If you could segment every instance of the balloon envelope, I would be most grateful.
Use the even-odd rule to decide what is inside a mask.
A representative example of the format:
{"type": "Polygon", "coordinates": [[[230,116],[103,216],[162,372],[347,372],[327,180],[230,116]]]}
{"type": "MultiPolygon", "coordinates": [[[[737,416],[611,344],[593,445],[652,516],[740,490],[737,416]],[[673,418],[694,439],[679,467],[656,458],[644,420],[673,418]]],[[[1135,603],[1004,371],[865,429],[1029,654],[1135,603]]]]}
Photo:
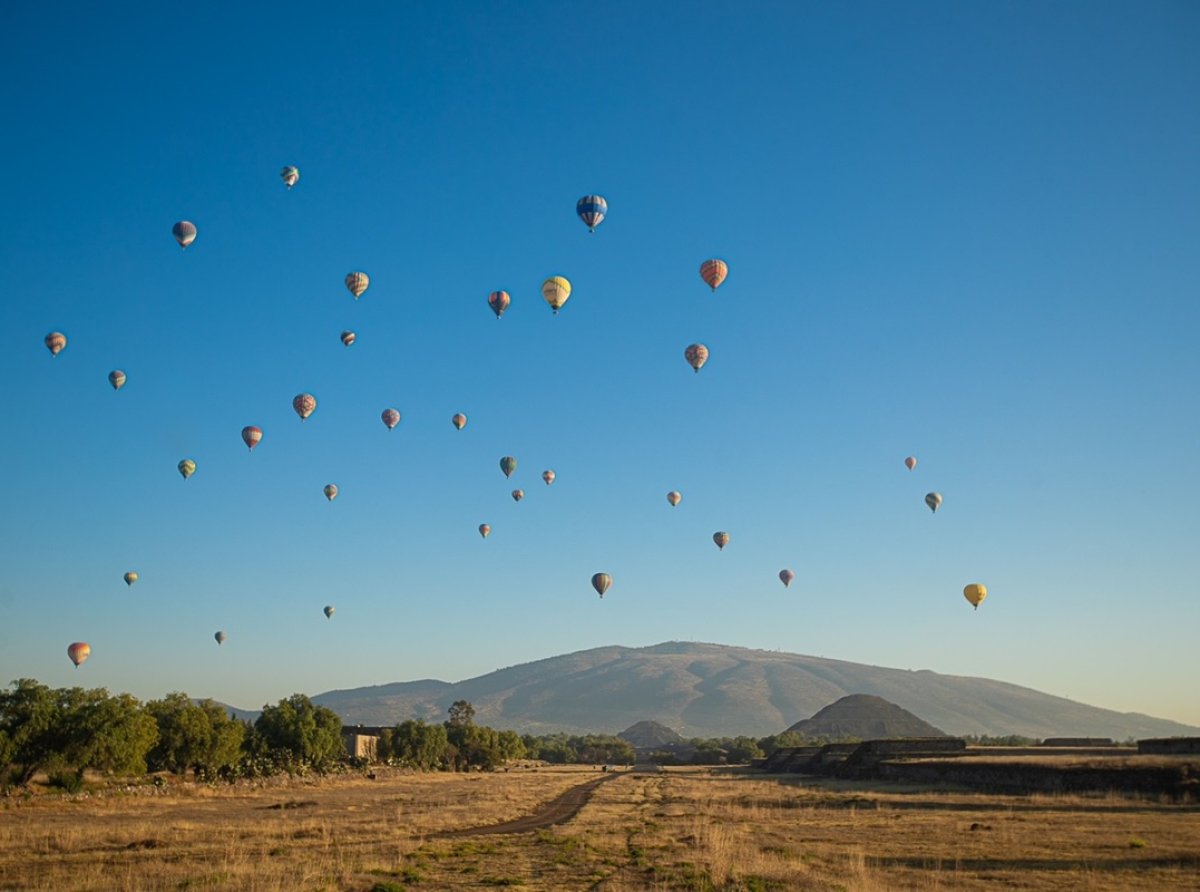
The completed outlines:
{"type": "Polygon", "coordinates": [[[451,419],[452,423],[457,430],[462,430],[467,422],[467,417],[461,413],[457,413],[451,419]]]}
{"type": "Polygon", "coordinates": [[[478,530],[482,538],[487,538],[491,531],[490,525],[485,523],[479,526],[478,530]]]}
{"type": "Polygon", "coordinates": [[[542,478],[547,485],[552,484],[556,478],[556,473],[552,470],[547,470],[542,473],[542,478]]]}
{"type": "Polygon", "coordinates": [[[917,464],[917,459],[913,456],[909,456],[905,458],[904,463],[905,465],[910,471],[914,469],[917,464]]]}
{"type": "Polygon", "coordinates": [[[356,333],[350,330],[346,330],[341,333],[340,338],[343,345],[348,346],[352,345],[356,339],[356,333]]]}
{"type": "Polygon", "coordinates": [[[512,491],[511,495],[514,500],[518,502],[523,499],[524,493],[522,489],[516,489],[512,491]]]}
{"type": "Polygon", "coordinates": [[[338,487],[334,484],[331,483],[324,486],[323,491],[328,501],[334,500],[338,494],[338,487]]]}
{"type": "Polygon", "coordinates": [[[125,573],[123,577],[127,585],[131,585],[138,580],[139,576],[138,572],[131,571],[125,573]]]}
{"type": "Polygon", "coordinates": [[[291,166],[286,166],[282,168],[281,175],[282,180],[289,190],[298,182],[300,175],[298,168],[291,166]]]}
{"type": "Polygon", "coordinates": [[[710,259],[703,262],[700,267],[700,274],[702,278],[711,288],[715,292],[725,279],[728,273],[728,266],[723,260],[717,259],[710,259]]]}
{"type": "Polygon", "coordinates": [[[327,619],[332,617],[335,613],[335,609],[333,605],[328,605],[323,608],[323,611],[327,619]]]}
{"type": "Polygon", "coordinates": [[[786,587],[789,587],[791,582],[795,579],[795,574],[789,569],[783,569],[778,574],[780,579],[786,587]]]}
{"type": "Polygon", "coordinates": [[[612,577],[606,573],[595,573],[591,580],[593,587],[602,599],[606,592],[610,587],[612,583],[612,577]]]}
{"type": "Polygon", "coordinates": [[[488,298],[488,303],[498,320],[501,317],[510,304],[510,297],[508,293],[502,290],[498,290],[491,293],[488,298]]]}
{"type": "Polygon", "coordinates": [[[682,497],[680,492],[676,491],[672,491],[667,494],[667,499],[671,506],[677,506],[680,502],[682,497]]]}
{"type": "Polygon", "coordinates": [[[256,426],[247,426],[242,429],[241,436],[248,449],[252,451],[255,446],[262,440],[262,430],[256,426]]]}
{"type": "Polygon", "coordinates": [[[389,430],[394,429],[401,420],[401,415],[399,411],[393,408],[387,408],[381,414],[381,419],[385,425],[389,430]]]}
{"type": "Polygon", "coordinates": [[[110,384],[114,390],[119,390],[126,384],[126,374],[120,370],[114,370],[109,373],[108,378],[110,384]]]}
{"type": "Polygon", "coordinates": [[[542,285],[542,295],[555,314],[565,303],[570,297],[572,289],[571,283],[563,276],[554,276],[545,280],[542,285]]]}
{"type": "Polygon", "coordinates": [[[176,240],[182,248],[186,248],[195,240],[197,233],[195,225],[188,221],[179,221],[172,227],[172,233],[176,240]]]}
{"type": "Polygon", "coordinates": [[[351,292],[356,300],[366,291],[369,286],[370,281],[368,275],[362,272],[356,271],[348,274],[344,279],[347,288],[351,292]]]}
{"type": "Polygon", "coordinates": [[[218,645],[222,645],[227,639],[227,634],[223,631],[218,631],[214,634],[214,638],[218,645]]]}
{"type": "Polygon", "coordinates": [[[685,350],[684,355],[686,360],[693,369],[697,373],[703,365],[707,362],[709,355],[708,349],[705,345],[696,343],[688,346],[685,350]]]}
{"type": "Polygon", "coordinates": [[[44,343],[53,356],[57,356],[65,347],[67,343],[66,336],[60,332],[51,332],[45,336],[44,343]]]}
{"type": "Polygon", "coordinates": [[[90,655],[90,646],[85,642],[76,642],[69,645],[67,649],[68,656],[76,667],[83,663],[90,655]]]}
{"type": "Polygon", "coordinates": [[[721,551],[730,541],[730,535],[726,532],[720,531],[713,534],[713,540],[721,551]]]}
{"type": "Polygon", "coordinates": [[[505,456],[500,461],[500,467],[506,478],[511,477],[517,466],[517,460],[512,456],[505,456]]]}
{"type": "Polygon", "coordinates": [[[292,405],[294,410],[302,421],[311,416],[315,409],[317,404],[315,397],[307,393],[302,393],[293,398],[292,405]]]}
{"type": "Polygon", "coordinates": [[[984,584],[968,584],[963,591],[964,597],[977,609],[987,596],[987,589],[984,584]]]}
{"type": "Polygon", "coordinates": [[[943,500],[941,494],[936,492],[930,492],[925,497],[925,502],[932,512],[935,513],[942,503],[943,500]]]}
{"type": "Polygon", "coordinates": [[[585,195],[577,201],[576,208],[577,214],[590,231],[594,232],[596,227],[603,221],[607,212],[607,201],[600,195],[585,195]]]}
{"type": "Polygon", "coordinates": [[[191,476],[196,471],[196,464],[193,460],[185,459],[180,461],[177,467],[180,473],[185,480],[191,476]]]}

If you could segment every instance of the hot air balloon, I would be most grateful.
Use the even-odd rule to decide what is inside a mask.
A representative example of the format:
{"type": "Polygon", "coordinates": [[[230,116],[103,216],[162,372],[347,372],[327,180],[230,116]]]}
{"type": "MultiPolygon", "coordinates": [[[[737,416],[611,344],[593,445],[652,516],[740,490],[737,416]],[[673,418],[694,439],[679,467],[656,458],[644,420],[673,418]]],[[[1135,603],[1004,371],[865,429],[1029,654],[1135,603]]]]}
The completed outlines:
{"type": "Polygon", "coordinates": [[[341,333],[340,338],[343,345],[348,347],[354,343],[356,339],[356,333],[350,330],[346,330],[341,333]]]}
{"type": "Polygon", "coordinates": [[[387,408],[381,414],[381,419],[385,425],[389,430],[394,429],[401,420],[401,416],[399,411],[393,408],[387,408]]]}
{"type": "Polygon", "coordinates": [[[508,293],[502,290],[491,292],[488,298],[488,303],[498,319],[498,321],[510,304],[510,297],[508,293]]]}
{"type": "Polygon", "coordinates": [[[596,227],[603,221],[607,212],[607,204],[605,199],[598,195],[586,195],[577,201],[576,209],[577,214],[588,228],[590,232],[594,232],[596,227]]]}
{"type": "Polygon", "coordinates": [[[335,613],[335,609],[333,605],[328,605],[323,608],[324,615],[325,615],[327,619],[331,618],[335,613]]]}
{"type": "Polygon", "coordinates": [[[680,492],[676,491],[672,491],[667,494],[666,498],[672,507],[677,506],[680,502],[682,497],[680,492]]]}
{"type": "Polygon", "coordinates": [[[924,501],[933,513],[936,513],[937,509],[941,505],[943,500],[941,495],[936,492],[931,492],[926,495],[924,501]]]}
{"type": "Polygon", "coordinates": [[[506,478],[509,478],[515,470],[517,466],[517,460],[512,456],[505,456],[500,461],[500,467],[506,478]]]}
{"type": "Polygon", "coordinates": [[[700,274],[702,278],[711,288],[714,293],[721,284],[722,284],[728,273],[728,266],[723,260],[717,259],[710,259],[703,262],[700,267],[700,274]]]}
{"type": "Polygon", "coordinates": [[[368,275],[362,272],[355,271],[348,274],[345,278],[345,282],[346,286],[356,300],[366,291],[369,286],[370,281],[368,275]]]}
{"type": "Polygon", "coordinates": [[[223,644],[227,639],[227,634],[223,631],[217,631],[214,635],[215,640],[219,646],[223,644]]]}
{"type": "Polygon", "coordinates": [[[76,668],[90,657],[90,646],[85,642],[76,642],[69,645],[66,652],[76,668]]]}
{"type": "Polygon", "coordinates": [[[338,496],[338,487],[334,484],[330,483],[323,487],[323,491],[328,501],[332,501],[338,496]]]}
{"type": "Polygon", "coordinates": [[[552,470],[547,470],[542,473],[542,478],[548,486],[553,483],[556,478],[556,473],[552,470]]]}
{"type": "Polygon", "coordinates": [[[60,332],[52,332],[44,337],[44,343],[53,356],[57,356],[65,347],[67,343],[66,336],[60,332]]]}
{"type": "Polygon", "coordinates": [[[491,531],[490,525],[485,523],[479,526],[478,530],[482,538],[487,538],[491,531]]]}
{"type": "Polygon", "coordinates": [[[177,466],[178,470],[185,480],[191,476],[196,471],[196,463],[190,459],[184,459],[179,462],[177,466]]]}
{"type": "Polygon", "coordinates": [[[197,232],[195,225],[188,221],[179,221],[172,227],[172,233],[176,240],[182,248],[186,249],[196,238],[197,232]]]}
{"type": "Polygon", "coordinates": [[[298,182],[300,175],[298,168],[291,166],[286,166],[282,168],[281,177],[284,183],[289,190],[298,182]]]}
{"type": "Polygon", "coordinates": [[[697,344],[689,345],[685,350],[684,355],[686,360],[693,369],[698,373],[701,367],[707,362],[709,354],[708,348],[702,344],[697,344]]]}
{"type": "Polygon", "coordinates": [[[985,585],[976,583],[967,585],[963,591],[964,596],[973,606],[977,610],[978,606],[982,603],[987,596],[987,589],[985,585]]]}
{"type": "Polygon", "coordinates": [[[255,446],[259,443],[262,438],[262,430],[256,426],[247,426],[242,429],[241,436],[248,449],[252,451],[255,446]]]}
{"type": "Polygon", "coordinates": [[[917,459],[913,456],[909,456],[905,458],[904,463],[908,470],[913,470],[917,464],[917,459]]]}
{"type": "Polygon", "coordinates": [[[452,423],[457,430],[462,430],[467,422],[467,417],[461,413],[457,413],[451,419],[452,423]]]}
{"type": "Polygon", "coordinates": [[[602,599],[606,592],[610,587],[612,583],[612,577],[606,573],[597,573],[592,576],[591,581],[592,585],[602,599]]]}
{"type": "Polygon", "coordinates": [[[124,574],[123,578],[127,585],[132,586],[139,578],[139,574],[133,571],[129,571],[124,574]]]}
{"type": "Polygon", "coordinates": [[[293,398],[292,405],[293,409],[298,415],[302,421],[311,416],[317,405],[316,399],[313,395],[306,393],[302,393],[293,398]]]}
{"type": "Polygon", "coordinates": [[[572,288],[571,283],[563,276],[554,276],[545,280],[542,285],[542,295],[552,309],[553,313],[557,314],[558,310],[563,306],[570,296],[572,288]]]}
{"type": "Polygon", "coordinates": [[[778,574],[780,579],[785,586],[786,587],[790,587],[790,583],[794,580],[795,574],[789,569],[783,569],[778,574]]]}
{"type": "Polygon", "coordinates": [[[730,535],[726,532],[720,531],[713,534],[713,540],[719,549],[722,550],[730,542],[730,535]]]}
{"type": "Polygon", "coordinates": [[[125,385],[127,378],[126,374],[120,370],[114,370],[109,373],[108,378],[110,384],[114,390],[119,390],[125,385]]]}
{"type": "Polygon", "coordinates": [[[516,489],[512,491],[511,495],[514,500],[518,502],[523,499],[524,495],[524,491],[521,489],[516,489]]]}

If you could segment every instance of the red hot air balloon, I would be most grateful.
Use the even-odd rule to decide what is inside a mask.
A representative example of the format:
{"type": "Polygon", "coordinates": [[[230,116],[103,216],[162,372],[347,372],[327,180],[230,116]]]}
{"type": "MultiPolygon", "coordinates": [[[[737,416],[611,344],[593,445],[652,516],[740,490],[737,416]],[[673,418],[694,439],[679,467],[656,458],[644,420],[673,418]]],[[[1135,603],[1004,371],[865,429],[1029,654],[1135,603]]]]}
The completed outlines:
{"type": "Polygon", "coordinates": [[[306,393],[302,393],[293,398],[292,405],[294,410],[302,421],[311,416],[317,405],[316,399],[313,395],[306,393]]]}
{"type": "Polygon", "coordinates": [[[913,456],[907,456],[904,461],[905,466],[911,471],[916,467],[917,463],[917,459],[913,456]]]}
{"type": "Polygon", "coordinates": [[[90,646],[85,642],[76,642],[69,645],[67,652],[70,659],[77,669],[90,655],[90,646]]]}
{"type": "Polygon", "coordinates": [[[356,333],[350,330],[346,330],[341,333],[340,338],[343,345],[348,347],[354,343],[356,339],[356,333]]]}
{"type": "Polygon", "coordinates": [[[393,429],[397,426],[401,419],[401,415],[399,411],[393,408],[387,408],[381,414],[381,418],[383,422],[389,430],[393,429]]]}
{"type": "Polygon", "coordinates": [[[66,336],[60,332],[51,332],[45,336],[44,341],[46,347],[51,352],[52,356],[57,356],[65,347],[67,343],[66,336]]]}
{"type": "Polygon", "coordinates": [[[701,367],[707,362],[709,355],[708,348],[702,344],[697,343],[688,346],[685,350],[684,355],[686,360],[693,369],[698,373],[701,367]]]}
{"type": "Polygon", "coordinates": [[[700,267],[700,274],[703,280],[709,285],[714,293],[726,278],[728,273],[728,266],[723,260],[717,259],[710,259],[703,262],[700,267]]]}
{"type": "Polygon", "coordinates": [[[498,320],[503,314],[510,304],[510,297],[508,293],[502,290],[498,290],[491,293],[488,298],[488,303],[498,320]]]}
{"type": "Polygon", "coordinates": [[[242,429],[241,436],[248,449],[252,451],[257,444],[262,440],[262,430],[256,426],[247,426],[242,429]]]}
{"type": "Polygon", "coordinates": [[[197,235],[197,230],[194,224],[188,221],[179,221],[172,227],[172,233],[179,245],[185,249],[194,241],[197,235]]]}
{"type": "Polygon", "coordinates": [[[461,431],[467,423],[467,417],[461,413],[457,413],[451,419],[452,423],[456,429],[461,431]]]}
{"type": "Polygon", "coordinates": [[[482,538],[487,538],[491,531],[490,525],[486,524],[482,524],[477,528],[482,538]]]}

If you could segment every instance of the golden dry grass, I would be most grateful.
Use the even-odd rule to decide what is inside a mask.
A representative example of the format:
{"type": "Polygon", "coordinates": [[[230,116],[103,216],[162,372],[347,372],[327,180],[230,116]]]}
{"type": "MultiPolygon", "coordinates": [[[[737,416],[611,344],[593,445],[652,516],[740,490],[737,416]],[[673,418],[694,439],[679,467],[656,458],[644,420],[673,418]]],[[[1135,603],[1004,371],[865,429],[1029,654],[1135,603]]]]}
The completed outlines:
{"type": "Polygon", "coordinates": [[[43,796],[0,800],[0,889],[156,890],[161,889],[315,890],[484,889],[506,886],[526,890],[753,892],[768,890],[1059,890],[1200,889],[1200,807],[1116,796],[997,796],[698,769],[624,775],[600,786],[577,817],[548,831],[444,840],[438,832],[508,820],[530,813],[565,790],[597,776],[592,768],[543,769],[486,775],[380,773],[378,780],[340,778],[249,787],[174,785],[79,798],[43,796]]]}

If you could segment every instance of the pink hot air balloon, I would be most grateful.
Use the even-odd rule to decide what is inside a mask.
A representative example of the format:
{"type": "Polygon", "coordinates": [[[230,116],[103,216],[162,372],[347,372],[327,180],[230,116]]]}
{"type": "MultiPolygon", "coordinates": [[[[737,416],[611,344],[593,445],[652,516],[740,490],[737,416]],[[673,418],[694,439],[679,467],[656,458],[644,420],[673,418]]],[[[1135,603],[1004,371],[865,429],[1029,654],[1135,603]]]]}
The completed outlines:
{"type": "Polygon", "coordinates": [[[381,414],[381,418],[386,427],[390,430],[395,428],[401,420],[401,415],[399,411],[393,408],[387,408],[381,414]]]}
{"type": "Polygon", "coordinates": [[[488,298],[488,303],[498,319],[498,321],[510,304],[510,297],[507,292],[500,290],[491,293],[488,298]]]}
{"type": "Polygon", "coordinates": [[[307,393],[302,393],[293,398],[292,405],[294,410],[302,421],[311,416],[317,405],[315,397],[307,393]]]}
{"type": "Polygon", "coordinates": [[[907,456],[904,461],[905,466],[911,471],[916,467],[917,463],[917,459],[913,456],[907,456]]]}
{"type": "Polygon", "coordinates": [[[262,440],[262,430],[256,426],[247,426],[242,429],[241,436],[248,449],[252,451],[257,444],[262,440]]]}
{"type": "Polygon", "coordinates": [[[689,346],[685,350],[684,355],[686,360],[693,369],[698,373],[701,367],[707,362],[709,355],[708,348],[702,344],[695,343],[689,346]]]}
{"type": "Polygon", "coordinates": [[[778,574],[780,579],[785,586],[786,587],[790,587],[791,582],[794,580],[795,576],[794,572],[789,569],[783,569],[778,574]]]}
{"type": "Polygon", "coordinates": [[[728,266],[723,260],[717,259],[710,259],[703,262],[700,267],[700,274],[703,280],[709,285],[713,292],[722,284],[728,273],[728,266]]]}
{"type": "Polygon", "coordinates": [[[90,655],[90,646],[85,642],[76,642],[69,645],[67,651],[69,657],[77,669],[90,655]]]}
{"type": "Polygon", "coordinates": [[[194,241],[197,235],[197,230],[194,224],[188,221],[179,221],[172,227],[172,233],[179,245],[185,249],[194,241]]]}

